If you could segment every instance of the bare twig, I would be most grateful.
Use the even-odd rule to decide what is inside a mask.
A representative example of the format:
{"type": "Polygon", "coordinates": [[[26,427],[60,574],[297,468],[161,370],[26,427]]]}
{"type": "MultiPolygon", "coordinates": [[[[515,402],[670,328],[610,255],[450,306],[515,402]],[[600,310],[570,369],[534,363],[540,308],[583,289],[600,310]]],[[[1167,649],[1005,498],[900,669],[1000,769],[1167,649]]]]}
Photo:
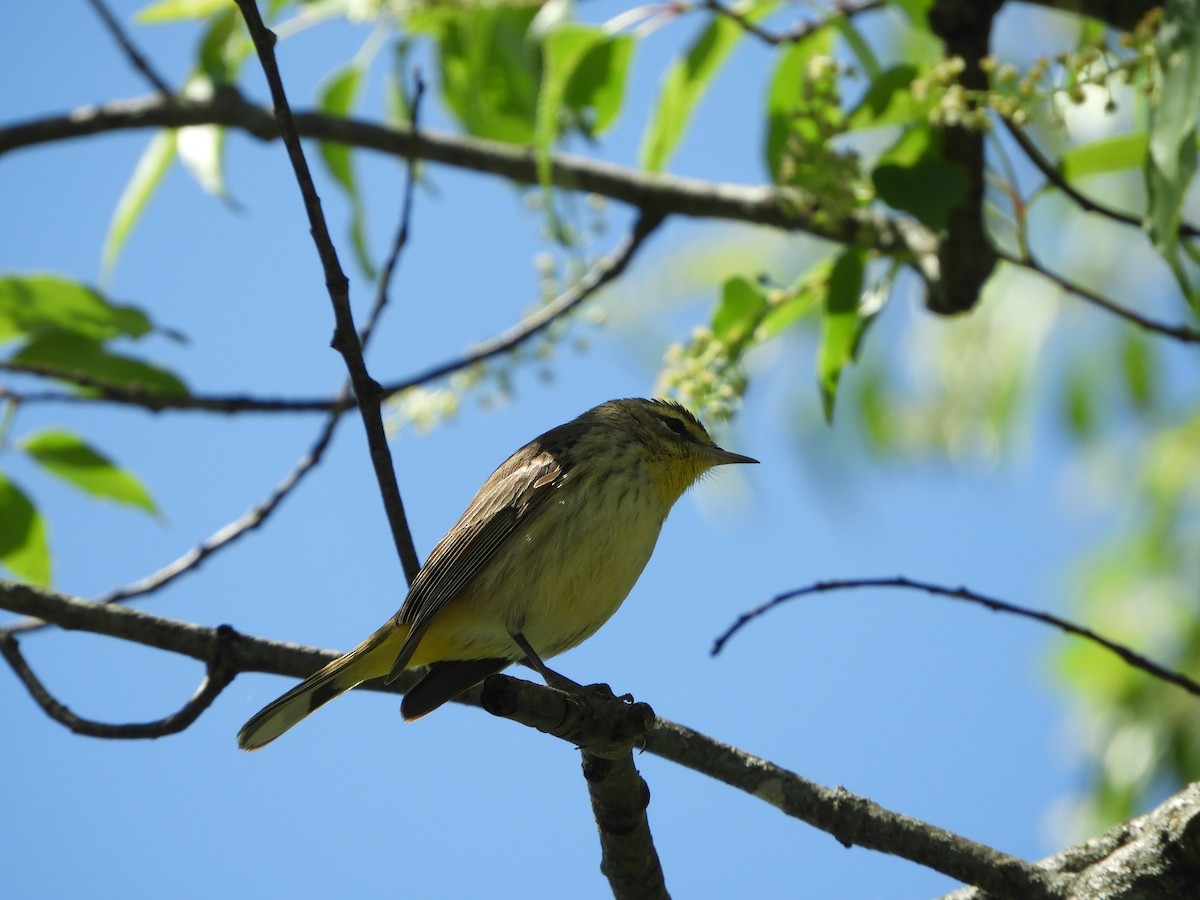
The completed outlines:
{"type": "Polygon", "coordinates": [[[334,311],[335,325],[332,345],[342,356],[348,370],[365,430],[371,459],[393,540],[407,579],[411,583],[420,567],[398,486],[381,414],[380,387],[370,375],[366,367],[349,300],[349,284],[338,259],[295,125],[274,54],[275,35],[265,27],[254,0],[236,0],[250,33],[272,96],[277,123],[303,199],[312,238],[324,271],[327,291],[334,311]]]}
{"type": "Polygon", "coordinates": [[[923,591],[931,594],[981,605],[993,611],[1008,613],[1047,624],[1109,650],[1130,666],[1161,680],[1175,685],[1195,696],[1200,696],[1200,684],[1182,674],[1155,663],[1125,646],[1060,617],[985,596],[962,587],[951,588],[902,577],[851,579],[823,581],[778,595],[765,603],[740,615],[730,627],[717,638],[711,651],[712,655],[717,655],[732,636],[748,623],[784,603],[800,597],[832,591],[865,588],[894,588],[923,591]]]}
{"type": "Polygon", "coordinates": [[[1157,333],[1187,343],[1200,343],[1200,331],[1181,325],[1170,325],[1158,322],[1120,305],[1096,292],[1047,269],[1030,256],[1019,257],[1000,249],[997,254],[1001,260],[1037,273],[1069,293],[1124,319],[1145,330],[1157,333]]]}
{"type": "MultiPolygon", "coordinates": [[[[462,356],[434,366],[418,374],[382,387],[380,396],[385,399],[512,351],[587,300],[599,289],[621,275],[645,240],[662,224],[662,217],[647,214],[640,217],[627,237],[607,255],[599,260],[583,277],[557,297],[508,330],[470,349],[462,356]]],[[[206,411],[229,413],[253,412],[272,413],[343,412],[356,404],[351,397],[279,399],[242,396],[176,396],[156,394],[142,389],[99,384],[95,379],[81,376],[81,383],[102,393],[98,398],[53,392],[19,392],[0,386],[0,398],[10,398],[17,402],[93,402],[106,401],[141,407],[151,410],[206,411]]],[[[0,369],[63,379],[64,374],[55,369],[0,360],[0,369]]]]}
{"type": "Polygon", "coordinates": [[[641,213],[631,231],[614,250],[599,261],[575,284],[512,328],[477,346],[458,359],[432,367],[402,382],[385,385],[382,389],[386,396],[391,396],[418,384],[429,382],[509,352],[576,308],[602,287],[621,275],[645,240],[662,224],[663,218],[657,214],[641,213]]]}
{"type": "MultiPolygon", "coordinates": [[[[115,603],[150,594],[184,574],[195,569],[209,557],[262,525],[284,499],[321,460],[345,411],[353,406],[348,382],[332,402],[329,417],[311,448],[265,500],[253,507],[243,516],[220,529],[203,542],[157,572],[132,584],[104,595],[96,602],[115,603]]],[[[374,304],[367,317],[359,336],[364,349],[387,302],[390,281],[409,234],[412,208],[412,200],[415,189],[414,163],[410,160],[397,235],[381,275],[374,304]]],[[[0,637],[43,628],[46,622],[30,617],[0,629],[0,637]]],[[[415,119],[423,91],[423,83],[419,81],[413,106],[415,119]]]]}
{"type": "MultiPolygon", "coordinates": [[[[1008,132],[1028,158],[1050,184],[1067,196],[1084,211],[1093,212],[1118,222],[1140,228],[1145,225],[1142,218],[1107,205],[1088,197],[1068,182],[1053,163],[1044,155],[1025,131],[1007,119],[1001,118],[1008,132]]],[[[1200,229],[1186,222],[1180,222],[1179,231],[1180,236],[1193,237],[1200,236],[1200,229]]]]}
{"type": "MultiPolygon", "coordinates": [[[[48,717],[77,734],[108,739],[153,739],[181,732],[190,726],[212,703],[226,686],[232,682],[238,672],[224,664],[224,656],[218,647],[216,659],[208,663],[204,679],[189,700],[177,711],[158,720],[142,723],[114,724],[100,722],[80,717],[56,699],[36,676],[21,653],[17,639],[10,634],[0,632],[0,653],[9,664],[31,696],[48,717]]],[[[217,630],[218,640],[234,633],[226,625],[217,630]]]]}
{"type": "Polygon", "coordinates": [[[139,51],[118,21],[102,0],[87,0],[100,18],[136,70],[144,76],[164,98],[170,98],[173,92],[167,83],[155,70],[143,54],[139,51]]]}
{"type": "Polygon", "coordinates": [[[885,0],[838,0],[828,14],[821,18],[801,21],[785,32],[770,32],[759,26],[738,9],[713,0],[702,0],[701,7],[734,21],[747,32],[765,43],[773,46],[800,41],[829,24],[832,19],[839,17],[851,18],[860,14],[882,8],[887,5],[885,0]]]}

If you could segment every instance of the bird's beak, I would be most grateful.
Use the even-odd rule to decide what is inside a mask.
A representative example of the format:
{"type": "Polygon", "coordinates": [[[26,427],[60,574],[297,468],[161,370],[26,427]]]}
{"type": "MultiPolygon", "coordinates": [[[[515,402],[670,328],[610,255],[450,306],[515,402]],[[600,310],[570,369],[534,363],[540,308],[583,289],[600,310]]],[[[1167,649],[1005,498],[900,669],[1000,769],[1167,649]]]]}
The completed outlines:
{"type": "Polygon", "coordinates": [[[714,446],[708,449],[710,457],[714,459],[713,465],[736,464],[758,464],[759,461],[751,457],[731,452],[718,447],[714,446]]]}

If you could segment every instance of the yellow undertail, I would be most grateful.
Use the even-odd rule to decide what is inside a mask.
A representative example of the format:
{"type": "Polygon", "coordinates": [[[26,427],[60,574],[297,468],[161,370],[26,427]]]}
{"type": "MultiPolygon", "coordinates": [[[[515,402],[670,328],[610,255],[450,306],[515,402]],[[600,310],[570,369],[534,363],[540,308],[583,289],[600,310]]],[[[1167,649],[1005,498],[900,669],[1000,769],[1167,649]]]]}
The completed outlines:
{"type": "Polygon", "coordinates": [[[238,733],[238,746],[245,750],[256,750],[271,742],[321,706],[365,681],[385,675],[390,672],[408,633],[407,626],[398,627],[393,623],[387,624],[352,651],[333,661],[281,696],[252,717],[238,733]]]}

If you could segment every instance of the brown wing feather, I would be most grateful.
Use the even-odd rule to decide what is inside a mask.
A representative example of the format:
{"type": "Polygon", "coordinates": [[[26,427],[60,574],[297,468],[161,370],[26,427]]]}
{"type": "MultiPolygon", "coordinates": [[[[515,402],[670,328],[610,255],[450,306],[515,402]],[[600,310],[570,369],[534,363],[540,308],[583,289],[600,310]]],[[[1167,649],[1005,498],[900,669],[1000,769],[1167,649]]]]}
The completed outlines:
{"type": "Polygon", "coordinates": [[[526,523],[546,508],[568,471],[561,462],[563,445],[570,436],[572,423],[567,423],[538,438],[512,456],[489,477],[458,521],[435,547],[415,579],[403,604],[396,615],[396,622],[410,624],[408,636],[385,683],[395,679],[406,667],[430,623],[449,601],[462,592],[488,563],[503,544],[526,523]]]}

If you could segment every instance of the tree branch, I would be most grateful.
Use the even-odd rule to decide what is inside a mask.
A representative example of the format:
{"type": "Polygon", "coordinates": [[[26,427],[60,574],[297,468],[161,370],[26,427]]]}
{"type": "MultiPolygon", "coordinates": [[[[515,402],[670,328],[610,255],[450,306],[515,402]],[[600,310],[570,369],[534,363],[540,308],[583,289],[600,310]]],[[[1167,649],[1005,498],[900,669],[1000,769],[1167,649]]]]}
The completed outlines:
{"type": "MultiPolygon", "coordinates": [[[[1054,164],[1044,155],[1025,131],[1007,119],[1001,118],[1005,128],[1027,157],[1053,187],[1059,190],[1084,211],[1096,213],[1112,220],[1139,228],[1143,228],[1144,222],[1142,218],[1106,205],[1087,196],[1071,185],[1054,164]]],[[[1186,222],[1180,222],[1179,231],[1180,236],[1193,237],[1200,236],[1200,229],[1186,222]]]]}
{"type": "MultiPolygon", "coordinates": [[[[962,125],[951,125],[941,128],[942,152],[946,160],[958,166],[966,177],[967,189],[965,196],[949,210],[944,234],[938,250],[941,276],[940,289],[929,293],[926,300],[932,311],[947,315],[965,312],[973,308],[995,267],[996,257],[987,233],[984,214],[985,182],[985,148],[983,130],[962,125]]],[[[989,54],[991,22],[1004,0],[936,0],[928,14],[931,29],[943,41],[946,57],[960,57],[965,65],[958,80],[972,94],[988,90],[988,79],[979,62],[989,54]]]]}
{"type": "MultiPolygon", "coordinates": [[[[1145,815],[1114,827],[1104,834],[1063,850],[1037,864],[1040,869],[1069,876],[1063,900],[1185,900],[1194,896],[1200,874],[1200,783],[1193,783],[1145,815]]],[[[976,888],[966,888],[947,895],[943,900],[989,900],[990,896],[976,888]]]]}
{"type": "Polygon", "coordinates": [[[420,566],[403,505],[382,420],[380,387],[367,371],[349,300],[349,282],[341,268],[293,119],[274,54],[275,35],[263,24],[255,0],[236,0],[250,33],[272,96],[277,123],[303,199],[312,238],[324,271],[326,287],[334,311],[335,325],[332,345],[342,356],[350,376],[367,439],[370,457],[393,538],[407,581],[411,584],[420,566]]]}
{"type": "MultiPolygon", "coordinates": [[[[798,188],[716,182],[637,170],[558,151],[551,154],[551,180],[556,186],[599,194],[661,216],[678,215],[736,221],[801,232],[841,243],[856,243],[914,264],[926,279],[937,279],[937,237],[913,219],[887,216],[873,209],[860,209],[841,219],[831,219],[814,196],[798,188]]],[[[112,102],[0,128],[0,156],[12,150],[94,134],[143,128],[214,124],[239,129],[266,141],[279,137],[279,129],[268,109],[250,104],[234,89],[224,89],[208,101],[165,101],[157,97],[112,102]]],[[[538,183],[536,150],[503,143],[450,135],[427,130],[392,129],[377,124],[308,112],[295,114],[294,123],[300,136],[343,144],[499,176],[530,186],[538,183]]]]}
{"type": "Polygon", "coordinates": [[[205,676],[195,693],[178,711],[155,721],[143,723],[117,724],[104,723],[80,717],[56,699],[36,676],[20,652],[17,639],[7,632],[0,631],[0,652],[35,701],[48,717],[79,735],[111,739],[153,739],[181,732],[190,726],[212,703],[226,686],[232,682],[237,673],[225,664],[225,655],[221,650],[221,638],[235,634],[227,625],[217,629],[218,641],[215,660],[208,663],[205,676]]]}
{"type": "Polygon", "coordinates": [[[1169,325],[1157,322],[1118,304],[1102,295],[1045,268],[1030,256],[1019,257],[1004,251],[998,251],[998,258],[1010,264],[1033,271],[1070,293],[1123,319],[1145,330],[1173,338],[1185,343],[1200,343],[1200,332],[1183,325],[1169,325]]]}
{"type": "Polygon", "coordinates": [[[865,588],[896,588],[922,591],[935,595],[981,605],[995,612],[1004,612],[1048,624],[1062,631],[1087,640],[1115,654],[1127,664],[1165,682],[1173,684],[1200,698],[1200,684],[1180,673],[1160,665],[1125,646],[1055,615],[1036,611],[980,594],[962,587],[950,588],[902,577],[872,578],[823,581],[778,595],[767,602],[742,614],[715,642],[710,654],[717,655],[732,636],[744,626],[783,603],[805,596],[834,591],[865,588]]]}
{"type": "MultiPolygon", "coordinates": [[[[599,754],[612,754],[643,740],[648,751],[748,793],[842,840],[906,858],[968,883],[1000,891],[1016,886],[1007,896],[1045,897],[1047,878],[1023,862],[914,819],[894,813],[845,791],[824,788],[770,763],[680,725],[656,718],[647,705],[580,698],[520,679],[496,675],[458,701],[483,706],[490,711],[554,735],[599,754]]],[[[154,615],[126,606],[100,604],[0,578],[0,608],[45,620],[61,627],[120,638],[211,663],[221,657],[232,673],[255,671],[305,678],[340,653],[248,636],[226,628],[210,628],[154,615]]],[[[415,684],[415,674],[407,673],[387,688],[378,679],[359,688],[397,693],[415,684]]]]}
{"type": "Polygon", "coordinates": [[[164,98],[168,98],[174,93],[165,80],[155,70],[143,54],[139,51],[103,0],[87,0],[135,69],[143,75],[164,98]]]}

